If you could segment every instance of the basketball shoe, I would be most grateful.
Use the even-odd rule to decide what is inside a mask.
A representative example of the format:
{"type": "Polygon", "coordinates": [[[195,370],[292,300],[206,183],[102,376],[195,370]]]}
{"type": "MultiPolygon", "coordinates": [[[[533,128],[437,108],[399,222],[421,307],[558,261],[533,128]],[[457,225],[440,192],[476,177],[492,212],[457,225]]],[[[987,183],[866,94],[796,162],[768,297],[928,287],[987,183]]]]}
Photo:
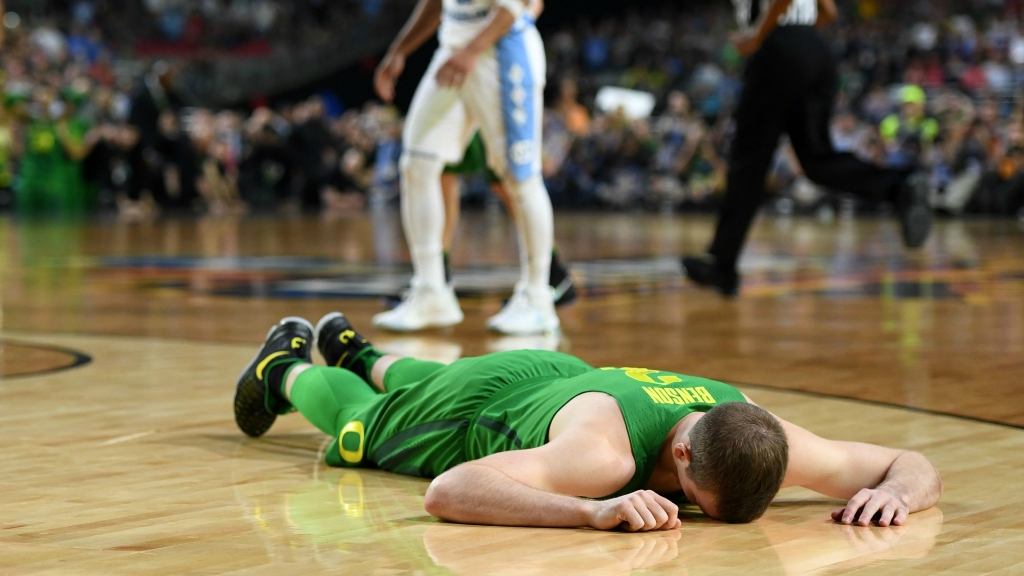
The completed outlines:
{"type": "Polygon", "coordinates": [[[430,287],[421,284],[414,278],[410,289],[403,297],[402,302],[392,310],[380,313],[373,317],[374,326],[388,330],[399,332],[410,332],[429,328],[454,326],[462,322],[464,317],[453,290],[450,286],[430,287]]]}
{"type": "Polygon", "coordinates": [[[517,284],[514,294],[500,312],[488,320],[487,325],[489,329],[503,334],[519,336],[545,334],[558,330],[560,322],[555,310],[552,294],[552,287],[546,286],[541,289],[527,288],[521,284],[517,284]]]}
{"type": "Polygon", "coordinates": [[[298,362],[312,363],[311,352],[314,336],[313,327],[306,319],[295,317],[286,317],[270,329],[264,343],[238,378],[234,400],[234,411],[236,423],[243,432],[252,437],[259,437],[269,430],[279,414],[286,414],[294,409],[281,393],[281,381],[288,367],[298,362]]]}
{"type": "Polygon", "coordinates": [[[374,364],[383,354],[374,348],[366,338],[356,332],[346,316],[339,312],[331,312],[320,319],[315,328],[315,345],[325,360],[327,365],[346,369],[363,378],[366,382],[371,383],[370,373],[374,364]]]}

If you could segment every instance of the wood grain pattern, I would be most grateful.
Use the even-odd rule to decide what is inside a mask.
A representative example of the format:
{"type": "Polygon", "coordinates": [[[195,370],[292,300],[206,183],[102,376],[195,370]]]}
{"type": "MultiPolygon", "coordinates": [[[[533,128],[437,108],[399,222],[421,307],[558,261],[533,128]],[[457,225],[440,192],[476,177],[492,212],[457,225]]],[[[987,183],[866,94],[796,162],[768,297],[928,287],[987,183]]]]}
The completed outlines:
{"type": "MultiPolygon", "coordinates": [[[[296,416],[284,417],[263,440],[248,440],[235,429],[230,409],[233,381],[270,324],[290,313],[315,318],[341,308],[363,329],[381,304],[372,298],[229,296],[221,288],[324,279],[354,268],[392,270],[407,258],[396,219],[386,215],[345,220],[211,220],[144,223],[18,224],[0,220],[0,292],[4,338],[28,345],[58,346],[88,352],[94,362],[71,371],[0,380],[0,574],[605,574],[1002,573],[1024,572],[1024,523],[1017,512],[1024,499],[1024,423],[1024,233],[1015,221],[944,222],[921,254],[904,253],[893,222],[762,220],[752,238],[744,296],[730,302],[650,271],[679,252],[700,250],[710,233],[709,219],[618,215],[559,216],[559,249],[577,268],[587,296],[563,314],[565,338],[509,339],[485,333],[484,320],[501,306],[500,295],[487,291],[463,300],[468,320],[454,329],[404,337],[365,330],[382,348],[442,360],[520,346],[561,348],[598,365],[642,365],[761,385],[742,388],[760,404],[823,435],[921,450],[941,468],[947,490],[939,506],[899,529],[836,527],[826,516],[838,503],[800,490],[784,491],[764,519],[749,526],[726,526],[689,513],[679,533],[645,535],[457,526],[436,522],[421,509],[426,482],[375,471],[329,469],[321,463],[328,439],[296,416]],[[612,260],[642,267],[608,280],[592,262],[612,260]],[[900,405],[1006,423],[1000,425],[907,410],[900,405]],[[805,394],[800,391],[888,403],[894,407],[805,394]],[[294,267],[258,259],[281,256],[294,267]]],[[[470,215],[454,258],[458,268],[483,273],[515,264],[513,235],[501,215],[470,215]]],[[[14,353],[4,349],[5,370],[14,353]]]]}

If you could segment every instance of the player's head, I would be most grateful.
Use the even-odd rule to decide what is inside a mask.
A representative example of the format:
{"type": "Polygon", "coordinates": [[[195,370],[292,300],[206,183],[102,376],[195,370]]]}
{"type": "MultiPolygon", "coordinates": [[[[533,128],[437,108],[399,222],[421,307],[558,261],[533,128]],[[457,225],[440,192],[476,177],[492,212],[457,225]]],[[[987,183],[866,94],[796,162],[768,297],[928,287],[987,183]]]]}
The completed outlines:
{"type": "Polygon", "coordinates": [[[762,516],[782,485],[788,463],[788,442],[780,423],[768,412],[752,404],[740,403],[726,403],[715,407],[697,420],[673,450],[680,470],[680,480],[689,500],[699,506],[708,515],[729,523],[742,523],[751,522],[762,516]]]}

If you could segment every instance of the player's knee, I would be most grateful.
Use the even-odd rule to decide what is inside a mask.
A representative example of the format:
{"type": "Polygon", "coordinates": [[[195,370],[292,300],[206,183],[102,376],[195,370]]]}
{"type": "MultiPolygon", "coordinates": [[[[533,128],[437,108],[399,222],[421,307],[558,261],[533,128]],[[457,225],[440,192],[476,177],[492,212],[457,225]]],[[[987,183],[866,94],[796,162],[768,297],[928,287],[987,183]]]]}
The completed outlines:
{"type": "Polygon", "coordinates": [[[429,184],[438,182],[444,167],[444,163],[439,157],[411,152],[406,152],[401,155],[400,166],[402,180],[405,185],[402,190],[424,190],[429,184]]]}
{"type": "Polygon", "coordinates": [[[504,184],[506,189],[513,198],[522,201],[531,201],[548,198],[548,194],[542,176],[538,174],[519,182],[513,178],[505,178],[504,184]]]}

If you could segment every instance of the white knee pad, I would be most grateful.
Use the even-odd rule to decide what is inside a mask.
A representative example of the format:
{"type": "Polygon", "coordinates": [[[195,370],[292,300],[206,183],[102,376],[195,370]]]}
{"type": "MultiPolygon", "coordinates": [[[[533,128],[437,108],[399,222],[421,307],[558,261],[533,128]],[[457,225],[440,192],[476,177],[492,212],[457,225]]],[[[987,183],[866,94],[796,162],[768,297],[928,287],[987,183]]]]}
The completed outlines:
{"type": "Polygon", "coordinates": [[[439,180],[445,164],[437,156],[420,153],[413,151],[404,151],[401,156],[399,164],[401,172],[401,187],[403,194],[409,191],[413,193],[423,192],[433,186],[440,187],[439,180]]]}

